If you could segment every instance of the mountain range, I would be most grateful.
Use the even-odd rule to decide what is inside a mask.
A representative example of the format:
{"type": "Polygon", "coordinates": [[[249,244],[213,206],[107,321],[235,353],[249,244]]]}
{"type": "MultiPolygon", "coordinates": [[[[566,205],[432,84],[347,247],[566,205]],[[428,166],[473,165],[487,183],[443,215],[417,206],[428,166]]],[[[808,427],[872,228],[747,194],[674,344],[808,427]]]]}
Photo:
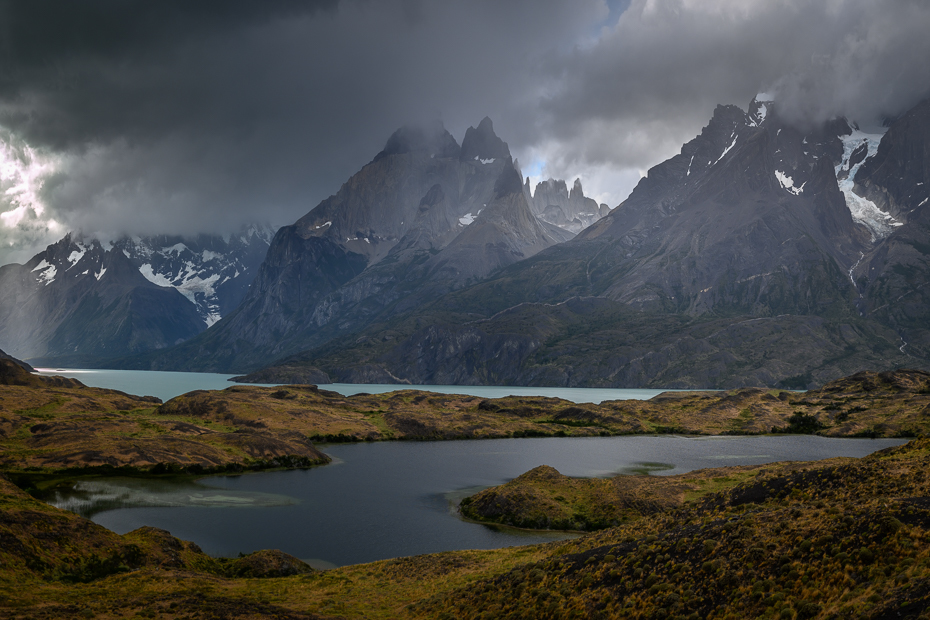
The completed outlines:
{"type": "Polygon", "coordinates": [[[802,129],[780,117],[777,103],[760,94],[746,109],[718,105],[708,125],[673,157],[649,170],[627,199],[613,210],[584,196],[581,184],[548,179],[532,189],[488,118],[467,130],[460,145],[439,123],[399,128],[376,156],[335,193],[290,226],[233,250],[216,246],[217,238],[123,240],[104,246],[65,238],[25,264],[0,268],[0,283],[16,291],[0,304],[0,343],[19,358],[130,368],[251,373],[242,381],[359,382],[707,388],[758,385],[804,388],[861,370],[930,365],[930,222],[930,102],[924,102],[882,127],[864,130],[843,118],[802,129]],[[204,265],[231,253],[243,256],[210,270],[204,265]]]}
{"type": "Polygon", "coordinates": [[[428,303],[279,361],[250,379],[304,376],[342,381],[389,381],[442,384],[699,387],[759,385],[806,388],[858,370],[907,366],[927,367],[930,356],[930,305],[927,293],[930,232],[927,209],[930,139],[930,103],[923,102],[886,127],[867,132],[841,118],[803,131],[781,119],[777,103],[758,98],[745,111],[735,106],[719,106],[700,135],[683,146],[679,154],[649,170],[627,200],[572,238],[498,270],[485,280],[450,292],[428,303]]]}
{"type": "Polygon", "coordinates": [[[107,365],[111,359],[179,344],[201,332],[239,305],[264,257],[273,233],[268,227],[251,226],[236,235],[194,237],[124,237],[108,243],[70,233],[23,265],[13,264],[0,267],[0,340],[13,356],[30,359],[34,364],[90,366],[107,365]]]}
{"type": "MultiPolygon", "coordinates": [[[[356,332],[374,323],[410,313],[448,293],[486,279],[490,274],[573,237],[571,230],[537,217],[507,144],[496,135],[490,118],[467,130],[460,145],[440,124],[401,128],[389,138],[383,150],[333,194],[293,225],[280,228],[250,290],[240,306],[211,329],[172,350],[126,361],[128,367],[223,371],[252,370],[285,356],[327,343],[337,336],[356,332]]],[[[570,196],[552,192],[550,213],[557,209],[569,223],[579,221],[580,213],[599,213],[598,205],[585,197],[579,182],[570,196]]],[[[564,182],[551,181],[551,186],[565,188],[564,182]]]]}

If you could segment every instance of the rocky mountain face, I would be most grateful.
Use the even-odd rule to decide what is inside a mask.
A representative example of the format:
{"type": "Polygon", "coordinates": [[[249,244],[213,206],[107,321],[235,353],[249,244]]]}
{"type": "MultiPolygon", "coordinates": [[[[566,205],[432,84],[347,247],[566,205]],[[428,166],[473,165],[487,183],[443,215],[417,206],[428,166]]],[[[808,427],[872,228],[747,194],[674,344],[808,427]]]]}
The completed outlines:
{"type": "Polygon", "coordinates": [[[203,335],[166,354],[126,363],[145,367],[220,371],[252,369],[282,356],[324,343],[341,334],[357,331],[374,321],[418,308],[440,296],[463,287],[568,238],[571,234],[534,217],[507,144],[496,135],[489,118],[467,130],[461,145],[438,123],[424,127],[405,127],[392,134],[382,151],[332,195],[295,223],[278,231],[252,287],[239,308],[203,335]]]}
{"type": "Polygon", "coordinates": [[[930,100],[921,103],[891,125],[878,145],[863,162],[854,177],[854,190],[881,215],[885,233],[861,257],[850,273],[859,293],[859,309],[863,315],[895,330],[900,339],[900,352],[923,360],[930,356],[930,100]]]}
{"type": "Polygon", "coordinates": [[[208,327],[235,309],[245,296],[252,281],[268,250],[275,231],[267,226],[249,225],[235,235],[200,235],[190,238],[177,236],[125,237],[110,244],[112,248],[123,252],[146,279],[156,285],[176,289],[196,307],[198,313],[208,327]]]}
{"type": "Polygon", "coordinates": [[[883,131],[869,134],[840,119],[803,132],[779,118],[775,102],[754,100],[746,112],[735,106],[718,106],[709,124],[674,157],[650,170],[628,199],[572,239],[505,268],[486,281],[449,294],[427,308],[280,362],[280,367],[311,367],[338,380],[387,379],[417,383],[463,383],[689,387],[729,387],[748,384],[805,387],[865,368],[928,366],[928,262],[930,235],[926,220],[930,106],[923,102],[883,131]]]}
{"type": "Polygon", "coordinates": [[[0,298],[0,342],[14,355],[42,364],[95,366],[117,357],[173,346],[200,333],[241,301],[267,248],[271,232],[254,226],[239,235],[220,237],[203,236],[190,240],[171,237],[125,238],[103,245],[97,240],[69,234],[23,265],[13,264],[0,267],[0,286],[5,293],[0,298]]]}
{"type": "Polygon", "coordinates": [[[535,192],[530,192],[530,182],[528,177],[525,182],[524,192],[534,214],[541,220],[564,229],[575,235],[609,213],[609,207],[605,204],[600,204],[584,195],[580,179],[576,179],[570,192],[564,181],[551,178],[536,185],[535,192]]]}

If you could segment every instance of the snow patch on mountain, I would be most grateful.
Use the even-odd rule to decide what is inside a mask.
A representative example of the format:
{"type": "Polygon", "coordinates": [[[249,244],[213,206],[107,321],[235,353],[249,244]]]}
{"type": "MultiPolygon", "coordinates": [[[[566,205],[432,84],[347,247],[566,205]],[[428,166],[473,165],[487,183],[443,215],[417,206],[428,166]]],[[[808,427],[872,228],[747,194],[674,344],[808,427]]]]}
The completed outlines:
{"type": "Polygon", "coordinates": [[[144,264],[139,269],[140,273],[148,280],[154,284],[164,287],[174,287],[172,281],[163,274],[155,273],[151,264],[144,264]]]}
{"type": "Polygon", "coordinates": [[[263,226],[250,226],[238,234],[218,235],[202,235],[194,238],[164,237],[131,237],[118,240],[116,244],[147,280],[159,286],[174,288],[195,305],[199,314],[208,327],[220,320],[225,313],[233,309],[245,293],[273,238],[275,231],[263,226]]]}
{"type": "Polygon", "coordinates": [[[794,182],[792,177],[786,175],[784,172],[776,170],[775,175],[781,185],[785,190],[794,195],[800,195],[803,191],[806,182],[799,187],[794,187],[794,182]]]}
{"type": "Polygon", "coordinates": [[[757,121],[760,125],[764,121],[767,115],[768,107],[764,102],[760,107],[757,114],[757,121]]]}
{"type": "MultiPolygon", "coordinates": [[[[217,293],[215,286],[221,278],[221,273],[211,273],[187,260],[179,272],[169,268],[157,271],[152,264],[145,263],[139,267],[139,271],[147,280],[159,286],[173,288],[183,295],[196,306],[208,327],[212,325],[222,318],[219,306],[215,299],[217,293]]],[[[163,255],[171,252],[162,250],[163,255]]]]}
{"type": "Polygon", "coordinates": [[[44,271],[39,274],[39,278],[44,280],[44,284],[47,286],[55,281],[55,277],[57,274],[57,269],[54,265],[50,265],[48,269],[44,271]]]}
{"type": "Polygon", "coordinates": [[[727,147],[725,149],[722,153],[718,159],[714,164],[719,163],[736,144],[738,137],[736,130],[734,130],[731,136],[732,140],[731,144],[727,147]]]}
{"type": "Polygon", "coordinates": [[[854,178],[862,164],[876,154],[884,133],[866,133],[856,129],[851,134],[841,137],[844,148],[844,153],[840,164],[836,167],[836,171],[839,188],[843,193],[848,207],[855,221],[864,225],[870,230],[873,242],[884,238],[891,234],[895,227],[903,225],[893,218],[890,214],[883,211],[873,202],[854,193],[854,178]],[[867,150],[867,154],[854,164],[851,165],[852,156],[864,146],[867,150]]]}
{"type": "Polygon", "coordinates": [[[57,273],[57,269],[55,265],[49,264],[44,258],[36,267],[32,269],[33,273],[38,272],[36,276],[37,280],[43,282],[47,286],[56,280],[55,279],[57,273]]]}
{"type": "Polygon", "coordinates": [[[69,261],[70,265],[69,269],[77,264],[82,259],[86,252],[87,248],[81,245],[82,244],[77,244],[78,249],[71,252],[67,259],[69,261]]]}
{"type": "Polygon", "coordinates": [[[181,253],[190,251],[186,245],[182,243],[178,243],[170,247],[164,248],[159,251],[165,255],[172,254],[172,253],[180,255],[181,253]]]}

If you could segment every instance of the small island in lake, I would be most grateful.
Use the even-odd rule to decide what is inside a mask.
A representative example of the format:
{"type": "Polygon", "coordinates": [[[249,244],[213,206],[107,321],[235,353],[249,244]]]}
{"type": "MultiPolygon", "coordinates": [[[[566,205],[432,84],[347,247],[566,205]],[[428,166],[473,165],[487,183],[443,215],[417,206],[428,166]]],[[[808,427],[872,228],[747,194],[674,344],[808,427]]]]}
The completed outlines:
{"type": "MultiPolygon", "coordinates": [[[[473,519],[518,526],[599,530],[576,540],[486,551],[456,551],[318,571],[280,551],[264,551],[233,559],[213,558],[162,530],[146,527],[120,536],[75,514],[46,505],[0,478],[0,612],[4,617],[321,618],[634,617],[738,617],[833,618],[855,613],[872,618],[930,606],[930,556],[925,542],[930,535],[930,482],[925,472],[930,456],[929,440],[918,439],[862,458],[703,470],[673,477],[629,476],[589,480],[570,479],[545,466],[466,500],[463,512],[473,519]]],[[[166,402],[83,386],[75,380],[37,377],[2,359],[0,466],[8,480],[33,488],[93,474],[161,475],[309,466],[327,462],[311,442],[688,432],[693,434],[787,432],[848,436],[906,436],[927,434],[930,375],[916,370],[859,374],[804,393],[759,389],[664,394],[651,400],[578,405],[557,399],[515,397],[492,399],[408,391],[347,397],[312,386],[244,387],[189,393],[166,402]]]]}

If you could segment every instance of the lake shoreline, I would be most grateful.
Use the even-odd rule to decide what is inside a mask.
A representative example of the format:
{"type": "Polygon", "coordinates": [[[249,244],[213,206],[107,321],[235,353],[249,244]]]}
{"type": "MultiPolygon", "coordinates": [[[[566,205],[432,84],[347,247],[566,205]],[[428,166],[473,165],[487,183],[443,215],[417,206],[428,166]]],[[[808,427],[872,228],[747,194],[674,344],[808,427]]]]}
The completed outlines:
{"type": "MultiPolygon", "coordinates": [[[[828,615],[852,605],[881,612],[880,600],[898,609],[930,602],[919,597],[929,581],[925,497],[930,496],[924,465],[930,446],[924,439],[861,458],[807,463],[787,472],[775,467],[761,479],[717,481],[708,494],[677,508],[636,516],[627,523],[571,540],[488,550],[428,552],[407,557],[389,551],[383,560],[318,572],[286,552],[256,552],[234,560],[216,560],[185,539],[201,539],[170,519],[160,525],[145,508],[131,510],[148,526],[120,533],[38,501],[0,479],[0,535],[18,544],[0,549],[0,615],[52,617],[76,615],[119,617],[155,609],[165,617],[222,609],[246,610],[257,616],[306,617],[469,617],[489,604],[505,613],[537,591],[547,593],[542,603],[569,609],[601,609],[604,599],[630,601],[639,617],[655,616],[660,609],[695,610],[705,616],[736,596],[746,615],[754,618],[770,607],[816,616],[822,608],[798,608],[809,590],[827,592],[822,611],[828,615]],[[850,600],[829,593],[843,590],[849,571],[870,576],[867,587],[850,600]],[[211,592],[204,600],[190,598],[191,587],[211,592]]],[[[540,397],[477,398],[413,392],[348,397],[309,386],[233,387],[217,392],[192,392],[162,405],[115,391],[84,387],[73,381],[14,376],[3,388],[3,453],[0,470],[33,468],[31,473],[124,464],[150,474],[161,464],[209,466],[284,456],[294,448],[310,450],[309,436],[354,436],[363,441],[326,446],[335,458],[349,448],[366,453],[416,448],[429,456],[436,448],[492,446],[492,442],[434,442],[429,439],[510,437],[512,444],[515,433],[563,431],[567,438],[543,439],[545,461],[552,461],[553,450],[577,441],[610,442],[601,432],[634,431],[631,441],[670,442],[677,454],[690,441],[748,442],[791,439],[793,444],[847,436],[872,437],[929,433],[930,375],[913,371],[863,373],[803,394],[757,389],[711,393],[665,394],[647,401],[617,401],[588,406],[540,397]],[[691,440],[673,436],[681,429],[700,429],[691,440]]],[[[337,520],[331,503],[348,489],[375,498],[375,532],[397,532],[406,519],[387,519],[386,508],[421,505],[448,518],[448,502],[421,489],[402,498],[372,477],[377,468],[361,467],[358,484],[337,484],[317,509],[337,520]]],[[[242,486],[273,493],[287,476],[321,478],[316,473],[349,473],[349,463],[338,467],[265,472],[260,476],[211,476],[202,480],[225,495],[242,486]]],[[[208,542],[225,529],[240,539],[245,508],[210,509],[208,542]],[[233,520],[225,526],[219,517],[225,510],[233,520]]],[[[286,535],[307,528],[305,519],[271,527],[255,512],[264,533],[286,535]]],[[[431,467],[407,463],[415,468],[396,477],[416,481],[431,467]]],[[[413,539],[426,542],[425,530],[417,526],[413,539]]],[[[330,558],[328,553],[300,553],[300,557],[330,558]]],[[[642,461],[675,462],[651,454],[642,461]]],[[[309,531],[334,532],[334,527],[316,526],[309,531]]],[[[343,545],[347,539],[329,536],[331,544],[343,545]]],[[[154,508],[166,518],[173,508],[154,508]]],[[[482,453],[469,467],[488,460],[482,453]]],[[[750,456],[770,453],[747,448],[750,456]]]]}
{"type": "Polygon", "coordinates": [[[161,473],[203,474],[304,467],[325,463],[328,458],[313,445],[401,440],[422,441],[538,437],[600,437],[670,435],[693,436],[762,436],[773,433],[843,437],[913,437],[930,432],[930,374],[904,370],[885,373],[862,373],[805,393],[754,388],[717,392],[666,392],[647,400],[624,400],[581,404],[544,396],[513,396],[490,398],[409,390],[347,396],[315,386],[231,386],[221,390],[194,390],[160,404],[153,399],[100,388],[89,388],[72,379],[38,377],[13,366],[4,404],[5,438],[1,439],[0,470],[18,474],[96,475],[124,467],[161,473]]]}
{"type": "Polygon", "coordinates": [[[88,617],[127,617],[153,609],[167,619],[231,608],[263,616],[330,618],[402,617],[406,618],[471,617],[492,605],[503,612],[554,601],[564,608],[584,608],[616,600],[641,617],[656,617],[672,603],[706,616],[723,603],[749,617],[758,617],[769,609],[804,609],[807,617],[826,617],[845,609],[882,611],[925,607],[927,510],[914,501],[930,494],[923,468],[930,444],[921,439],[861,458],[807,463],[786,472],[773,463],[761,480],[735,481],[681,507],[570,540],[492,550],[451,551],[390,559],[317,571],[281,552],[260,552],[229,560],[206,557],[197,545],[181,541],[156,528],[143,528],[120,535],[43,504],[0,482],[0,534],[17,527],[18,547],[5,549],[0,576],[0,612],[10,616],[61,617],[86,609],[88,617]],[[865,586],[846,598],[835,586],[850,570],[869,576],[865,586]],[[208,588],[209,597],[190,598],[190,588],[208,588]],[[816,607],[805,593],[818,591],[816,607]]]}

